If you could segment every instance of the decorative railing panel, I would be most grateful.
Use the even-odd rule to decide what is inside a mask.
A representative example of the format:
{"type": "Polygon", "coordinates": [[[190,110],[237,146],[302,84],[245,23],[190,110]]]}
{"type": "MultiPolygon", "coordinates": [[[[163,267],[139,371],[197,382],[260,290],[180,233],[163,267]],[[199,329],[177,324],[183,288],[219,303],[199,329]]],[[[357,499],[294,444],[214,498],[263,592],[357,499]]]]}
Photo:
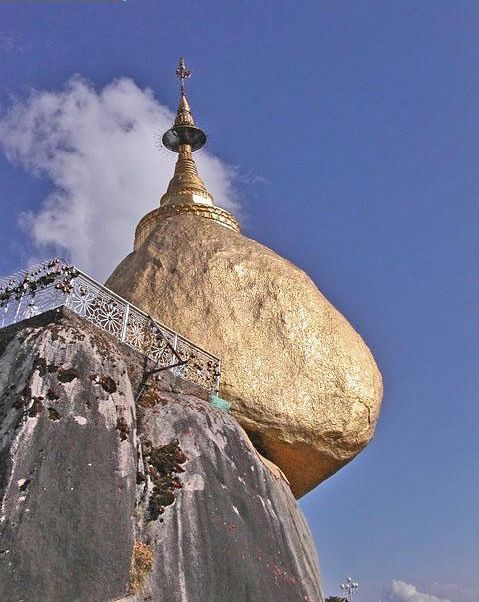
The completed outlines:
{"type": "Polygon", "coordinates": [[[171,330],[155,321],[149,316],[79,270],[57,259],[31,267],[28,271],[22,271],[0,280],[0,328],[13,324],[58,307],[64,306],[153,360],[158,369],[170,369],[175,373],[215,393],[218,389],[220,373],[220,360],[171,330]]]}
{"type": "Polygon", "coordinates": [[[128,303],[117,298],[111,292],[82,274],[78,273],[71,281],[71,290],[67,296],[65,305],[74,312],[92,322],[104,330],[117,337],[121,338],[128,303]]]}

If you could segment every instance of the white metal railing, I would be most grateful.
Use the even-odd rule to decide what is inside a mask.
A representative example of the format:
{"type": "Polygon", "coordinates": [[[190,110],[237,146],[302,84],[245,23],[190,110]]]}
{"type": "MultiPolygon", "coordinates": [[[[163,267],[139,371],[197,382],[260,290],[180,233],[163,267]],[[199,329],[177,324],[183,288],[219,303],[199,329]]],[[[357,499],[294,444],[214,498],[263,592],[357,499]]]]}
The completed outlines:
{"type": "Polygon", "coordinates": [[[4,278],[0,278],[0,329],[58,307],[65,306],[78,315],[155,361],[158,367],[168,369],[214,393],[218,392],[221,360],[158,322],[81,271],[59,259],[54,259],[4,278]]]}

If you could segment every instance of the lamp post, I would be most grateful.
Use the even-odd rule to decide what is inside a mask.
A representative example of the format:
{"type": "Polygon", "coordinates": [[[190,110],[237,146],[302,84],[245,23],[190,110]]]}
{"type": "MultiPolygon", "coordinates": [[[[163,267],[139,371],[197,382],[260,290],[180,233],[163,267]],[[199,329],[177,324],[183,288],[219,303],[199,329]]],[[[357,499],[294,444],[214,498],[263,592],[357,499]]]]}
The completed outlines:
{"type": "Polygon", "coordinates": [[[342,590],[347,594],[348,602],[352,602],[353,598],[353,596],[357,591],[360,585],[356,582],[350,577],[348,577],[345,582],[340,584],[341,591],[342,590]]]}

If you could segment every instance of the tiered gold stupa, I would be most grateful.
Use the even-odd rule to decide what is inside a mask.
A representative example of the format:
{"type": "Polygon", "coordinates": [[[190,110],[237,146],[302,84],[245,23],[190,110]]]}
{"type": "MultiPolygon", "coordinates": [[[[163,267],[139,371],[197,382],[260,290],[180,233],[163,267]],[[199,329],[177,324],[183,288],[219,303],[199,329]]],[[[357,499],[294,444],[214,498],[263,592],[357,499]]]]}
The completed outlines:
{"type": "Polygon", "coordinates": [[[162,140],[165,147],[174,152],[179,153],[174,175],[169,184],[167,191],[161,198],[160,207],[147,214],[137,226],[135,238],[135,250],[143,243],[159,221],[175,215],[186,214],[199,216],[214,220],[231,229],[239,231],[238,221],[227,211],[214,205],[213,198],[206,188],[198,173],[192,154],[195,151],[203,147],[206,142],[206,136],[203,131],[196,127],[192,113],[185,93],[184,80],[192,74],[186,68],[183,57],[178,64],[177,75],[181,81],[179,102],[176,117],[173,127],[164,134],[162,140]]]}
{"type": "Polygon", "coordinates": [[[179,105],[174,125],[163,137],[165,147],[179,154],[175,173],[158,207],[146,215],[136,229],[134,251],[124,259],[109,278],[108,286],[159,320],[221,358],[222,366],[220,395],[232,403],[232,410],[260,452],[281,468],[289,480],[294,494],[301,496],[353,458],[371,440],[383,397],[381,376],[367,346],[342,315],[330,304],[304,272],[271,250],[241,234],[237,222],[230,213],[216,206],[198,174],[192,153],[204,145],[207,137],[195,124],[185,93],[184,81],[190,74],[181,58],[177,73],[181,81],[179,105]]]}

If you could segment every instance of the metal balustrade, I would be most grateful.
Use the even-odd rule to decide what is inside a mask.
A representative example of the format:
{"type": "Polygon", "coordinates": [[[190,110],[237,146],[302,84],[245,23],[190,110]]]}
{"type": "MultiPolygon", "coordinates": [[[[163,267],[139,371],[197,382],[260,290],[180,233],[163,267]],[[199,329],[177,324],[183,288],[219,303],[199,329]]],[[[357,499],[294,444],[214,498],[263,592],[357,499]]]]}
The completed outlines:
{"type": "Polygon", "coordinates": [[[0,279],[0,328],[2,328],[53,309],[64,306],[109,334],[153,360],[159,368],[169,369],[176,374],[215,393],[218,391],[220,375],[220,359],[214,356],[165,326],[155,321],[145,313],[100,284],[83,272],[59,259],[53,259],[7,277],[0,279]]]}

